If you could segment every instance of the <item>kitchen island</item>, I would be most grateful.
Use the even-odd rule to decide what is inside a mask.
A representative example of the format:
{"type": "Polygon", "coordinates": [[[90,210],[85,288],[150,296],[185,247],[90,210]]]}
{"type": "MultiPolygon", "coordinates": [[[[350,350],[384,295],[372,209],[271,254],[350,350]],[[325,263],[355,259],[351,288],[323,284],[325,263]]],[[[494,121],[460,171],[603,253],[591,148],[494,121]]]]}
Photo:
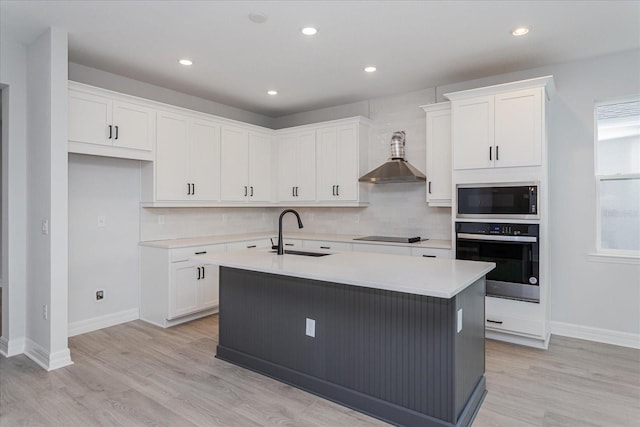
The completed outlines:
{"type": "Polygon", "coordinates": [[[218,358],[256,371],[397,425],[444,426],[465,426],[471,423],[486,393],[484,375],[484,313],[485,275],[496,266],[488,263],[352,252],[317,257],[287,254],[279,256],[266,249],[212,254],[197,257],[198,262],[220,265],[220,310],[218,358]]]}

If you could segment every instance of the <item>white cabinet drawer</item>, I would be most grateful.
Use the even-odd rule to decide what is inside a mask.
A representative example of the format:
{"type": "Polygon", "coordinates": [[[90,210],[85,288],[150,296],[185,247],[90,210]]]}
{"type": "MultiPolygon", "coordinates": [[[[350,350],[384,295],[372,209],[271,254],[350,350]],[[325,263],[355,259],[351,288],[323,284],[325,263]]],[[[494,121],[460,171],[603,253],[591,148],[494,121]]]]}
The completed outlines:
{"type": "Polygon", "coordinates": [[[225,250],[225,244],[218,244],[216,245],[209,245],[183,248],[171,249],[171,253],[170,258],[171,262],[177,262],[184,261],[188,260],[194,256],[199,255],[203,255],[207,253],[224,252],[225,250]]]}
{"type": "Polygon", "coordinates": [[[497,315],[492,315],[487,313],[485,317],[485,326],[487,330],[501,331],[524,335],[528,335],[543,338],[544,336],[544,326],[542,322],[533,320],[522,319],[497,315]]]}
{"type": "Polygon", "coordinates": [[[430,257],[445,258],[452,259],[452,251],[448,249],[426,248],[417,248],[413,247],[415,248],[411,248],[411,255],[421,257],[430,257]]]}
{"type": "Polygon", "coordinates": [[[261,239],[245,241],[229,243],[227,245],[227,250],[228,252],[241,250],[263,248],[271,248],[271,240],[264,238],[266,239],[261,239]]]}
{"type": "Polygon", "coordinates": [[[303,243],[303,248],[322,250],[344,251],[348,252],[352,250],[352,247],[351,243],[341,242],[324,241],[314,240],[305,240],[303,243]]]}
{"type": "Polygon", "coordinates": [[[369,244],[353,243],[353,251],[358,252],[369,252],[389,254],[402,255],[411,255],[411,248],[402,246],[380,245],[369,244]]]}

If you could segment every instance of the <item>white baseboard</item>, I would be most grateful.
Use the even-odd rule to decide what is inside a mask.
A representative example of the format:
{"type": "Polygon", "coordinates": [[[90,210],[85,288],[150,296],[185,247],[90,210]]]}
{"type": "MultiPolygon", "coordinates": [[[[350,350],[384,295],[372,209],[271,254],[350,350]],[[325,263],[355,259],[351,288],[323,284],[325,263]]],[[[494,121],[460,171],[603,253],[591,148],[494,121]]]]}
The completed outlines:
{"type": "Polygon", "coordinates": [[[631,348],[640,349],[640,334],[636,334],[616,331],[579,325],[555,321],[550,322],[551,334],[557,335],[616,345],[631,348]]]}
{"type": "Polygon", "coordinates": [[[70,356],[70,352],[68,348],[51,354],[39,345],[28,338],[25,344],[25,355],[28,357],[44,369],[50,371],[67,366],[72,365],[73,363],[70,356]]]}
{"type": "Polygon", "coordinates": [[[70,337],[94,331],[127,322],[139,319],[139,309],[135,308],[88,319],[71,323],[68,326],[68,336],[70,337]]]}
{"type": "Polygon", "coordinates": [[[515,334],[496,331],[485,330],[485,338],[500,341],[536,348],[547,350],[548,348],[550,336],[549,335],[544,339],[524,336],[515,334]]]}
{"type": "Polygon", "coordinates": [[[0,355],[7,357],[11,357],[25,352],[25,339],[24,337],[17,339],[7,340],[3,335],[0,339],[0,355]]]}

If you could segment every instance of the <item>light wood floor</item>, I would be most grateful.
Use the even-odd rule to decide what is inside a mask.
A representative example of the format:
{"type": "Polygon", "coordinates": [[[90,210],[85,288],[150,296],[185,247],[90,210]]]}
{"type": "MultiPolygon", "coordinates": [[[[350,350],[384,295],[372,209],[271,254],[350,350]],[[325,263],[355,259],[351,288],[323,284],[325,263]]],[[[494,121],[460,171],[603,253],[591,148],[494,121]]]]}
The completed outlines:
{"type": "MultiPolygon", "coordinates": [[[[214,358],[217,335],[217,315],[165,330],[136,321],[68,339],[75,365],[47,373],[23,355],[0,360],[0,423],[1,427],[18,426],[253,426],[259,425],[318,426],[359,426],[386,425],[379,421],[302,391],[214,358]]],[[[640,426],[640,351],[568,338],[553,337],[548,352],[487,340],[486,374],[488,393],[473,426],[640,426]]]]}

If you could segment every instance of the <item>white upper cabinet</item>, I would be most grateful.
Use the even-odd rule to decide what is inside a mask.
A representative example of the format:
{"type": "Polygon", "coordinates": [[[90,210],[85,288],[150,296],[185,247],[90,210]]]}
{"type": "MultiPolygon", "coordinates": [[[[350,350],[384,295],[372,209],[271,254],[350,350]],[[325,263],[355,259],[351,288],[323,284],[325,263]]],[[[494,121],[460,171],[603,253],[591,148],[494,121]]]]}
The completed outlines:
{"type": "Polygon", "coordinates": [[[146,160],[153,160],[155,116],[155,109],[145,103],[145,101],[104,90],[70,82],[69,87],[69,121],[68,126],[69,152],[146,160]]]}
{"type": "Polygon", "coordinates": [[[198,200],[215,201],[219,200],[220,180],[219,176],[220,154],[220,125],[215,122],[204,120],[186,115],[163,111],[159,111],[158,116],[156,152],[156,169],[155,176],[157,201],[177,201],[198,200]]]}
{"type": "Polygon", "coordinates": [[[358,127],[355,123],[347,125],[323,128],[317,131],[317,195],[319,201],[358,201],[359,160],[358,155],[359,142],[358,137],[358,127]]]}
{"type": "Polygon", "coordinates": [[[271,200],[272,162],[272,134],[258,132],[244,128],[223,124],[221,136],[221,197],[223,201],[241,202],[267,202],[271,200]]]}
{"type": "Polygon", "coordinates": [[[542,165],[544,132],[544,112],[547,93],[554,88],[552,78],[541,78],[514,83],[447,94],[445,96],[451,99],[452,123],[453,165],[454,170],[511,167],[538,166],[542,165]]]}
{"type": "Polygon", "coordinates": [[[303,132],[279,135],[277,141],[278,163],[277,174],[278,200],[291,202],[312,201],[316,199],[316,138],[315,131],[309,130],[303,132]]]}
{"type": "Polygon", "coordinates": [[[451,139],[451,111],[450,102],[422,106],[426,113],[426,153],[427,175],[426,200],[430,206],[451,206],[452,188],[452,162],[451,139]]]}
{"type": "Polygon", "coordinates": [[[494,97],[495,128],[494,132],[495,142],[495,158],[494,163],[496,167],[536,166],[541,164],[542,158],[543,122],[542,117],[543,89],[535,88],[499,94],[494,97]]]}

